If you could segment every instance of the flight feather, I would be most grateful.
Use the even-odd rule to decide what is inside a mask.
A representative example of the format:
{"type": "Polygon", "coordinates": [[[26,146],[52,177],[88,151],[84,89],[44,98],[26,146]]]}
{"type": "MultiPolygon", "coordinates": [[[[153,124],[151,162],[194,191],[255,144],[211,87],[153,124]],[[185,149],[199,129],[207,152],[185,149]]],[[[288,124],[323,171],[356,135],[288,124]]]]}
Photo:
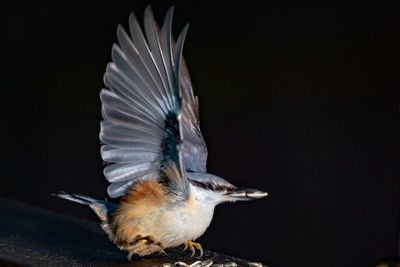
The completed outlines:
{"type": "Polygon", "coordinates": [[[107,66],[104,78],[106,88],[101,90],[100,95],[102,106],[103,121],[101,122],[100,139],[102,143],[101,155],[107,165],[104,169],[104,175],[111,184],[108,188],[108,194],[112,197],[118,197],[124,195],[135,182],[150,178],[162,179],[165,173],[173,173],[168,169],[175,168],[176,177],[168,177],[172,185],[180,190],[182,195],[186,195],[187,181],[185,172],[206,172],[207,149],[199,127],[198,100],[194,95],[188,70],[182,56],[183,45],[188,28],[186,24],[175,44],[171,32],[173,8],[169,9],[165,17],[164,24],[160,31],[155,21],[150,7],[146,7],[144,18],[144,34],[133,12],[129,19],[129,28],[130,36],[120,25],[117,30],[118,44],[114,44],[112,48],[112,61],[107,66]]]}

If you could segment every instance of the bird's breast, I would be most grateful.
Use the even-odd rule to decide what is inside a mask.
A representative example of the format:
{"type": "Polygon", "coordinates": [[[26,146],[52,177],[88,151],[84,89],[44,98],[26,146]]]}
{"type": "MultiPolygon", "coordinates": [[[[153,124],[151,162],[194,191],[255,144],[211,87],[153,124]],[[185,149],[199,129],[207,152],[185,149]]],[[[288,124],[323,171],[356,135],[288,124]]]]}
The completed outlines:
{"type": "Polygon", "coordinates": [[[181,201],[173,201],[173,197],[166,195],[163,189],[154,181],[144,181],[135,187],[123,200],[120,206],[114,216],[114,241],[122,240],[128,242],[135,239],[137,236],[144,237],[148,236],[161,243],[164,248],[176,246],[181,244],[189,240],[194,240],[202,235],[209,225],[212,219],[215,205],[211,204],[203,199],[197,190],[191,189],[188,199],[181,201]]]}
{"type": "Polygon", "coordinates": [[[181,203],[172,204],[164,213],[162,222],[163,226],[163,241],[171,246],[179,245],[189,240],[194,240],[201,236],[210,224],[212,219],[215,206],[203,202],[198,198],[196,197],[195,192],[191,191],[189,198],[185,202],[181,203]]]}

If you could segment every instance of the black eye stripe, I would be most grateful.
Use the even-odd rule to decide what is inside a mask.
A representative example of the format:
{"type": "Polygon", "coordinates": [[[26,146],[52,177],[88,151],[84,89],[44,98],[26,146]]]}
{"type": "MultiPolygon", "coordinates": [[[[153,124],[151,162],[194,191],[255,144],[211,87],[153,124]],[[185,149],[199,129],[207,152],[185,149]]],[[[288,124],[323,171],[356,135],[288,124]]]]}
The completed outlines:
{"type": "Polygon", "coordinates": [[[205,184],[191,179],[188,180],[194,185],[198,187],[200,187],[204,189],[206,189],[206,188],[205,184]]]}
{"type": "Polygon", "coordinates": [[[230,191],[234,191],[235,189],[235,187],[229,187],[218,185],[216,186],[215,184],[208,182],[203,183],[195,180],[189,179],[189,180],[192,184],[196,186],[207,190],[218,191],[223,191],[225,190],[229,192],[230,191]]]}

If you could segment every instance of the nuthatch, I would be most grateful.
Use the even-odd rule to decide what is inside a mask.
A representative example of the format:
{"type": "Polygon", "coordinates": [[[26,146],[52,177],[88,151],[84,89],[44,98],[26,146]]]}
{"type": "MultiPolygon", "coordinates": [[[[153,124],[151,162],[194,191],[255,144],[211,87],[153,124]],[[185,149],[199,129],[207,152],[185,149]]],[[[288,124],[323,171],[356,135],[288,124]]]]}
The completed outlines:
{"type": "Polygon", "coordinates": [[[103,119],[101,123],[100,138],[102,143],[101,156],[108,165],[104,169],[105,178],[111,183],[107,191],[111,198],[122,197],[119,204],[95,199],[84,195],[59,192],[56,196],[90,206],[100,219],[102,227],[112,241],[122,249],[129,252],[128,259],[134,254],[142,256],[183,244],[191,249],[193,257],[196,248],[203,254],[201,245],[192,241],[201,236],[209,225],[212,219],[215,206],[221,203],[255,199],[265,197],[267,193],[253,189],[240,189],[221,178],[206,172],[207,148],[199,127],[199,112],[198,99],[194,95],[188,70],[182,55],[183,44],[189,25],[184,27],[176,42],[172,39],[171,30],[173,8],[168,9],[163,26],[160,30],[155,21],[150,7],[146,7],[144,18],[144,34],[134,14],[130,15],[129,22],[130,36],[120,25],[117,30],[118,45],[114,44],[112,48],[112,61],[107,66],[104,78],[106,89],[101,90],[102,111],[103,119]]]}

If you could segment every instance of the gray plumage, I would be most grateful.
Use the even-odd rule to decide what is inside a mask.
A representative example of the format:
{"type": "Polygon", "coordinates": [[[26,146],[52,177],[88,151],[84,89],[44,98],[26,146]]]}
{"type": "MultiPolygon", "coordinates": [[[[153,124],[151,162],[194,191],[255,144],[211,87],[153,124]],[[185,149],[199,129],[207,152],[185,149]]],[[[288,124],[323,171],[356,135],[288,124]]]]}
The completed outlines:
{"type": "Polygon", "coordinates": [[[172,182],[185,183],[177,187],[183,190],[188,186],[188,178],[195,180],[203,176],[190,173],[206,173],[207,148],[199,126],[198,99],[194,95],[188,70],[182,56],[183,43],[189,26],[185,26],[175,43],[171,34],[173,8],[169,9],[165,17],[164,24],[160,31],[155,21],[150,7],[146,7],[144,18],[144,35],[133,12],[129,19],[130,37],[120,25],[117,30],[118,44],[114,44],[112,48],[112,62],[108,63],[104,79],[106,89],[101,89],[102,114],[104,119],[101,123],[100,139],[103,144],[101,148],[101,155],[104,161],[110,164],[104,170],[105,177],[111,183],[108,189],[108,194],[113,198],[124,195],[131,187],[136,182],[150,178],[156,178],[161,179],[161,171],[166,164],[173,163],[178,167],[183,180],[172,182]]]}

